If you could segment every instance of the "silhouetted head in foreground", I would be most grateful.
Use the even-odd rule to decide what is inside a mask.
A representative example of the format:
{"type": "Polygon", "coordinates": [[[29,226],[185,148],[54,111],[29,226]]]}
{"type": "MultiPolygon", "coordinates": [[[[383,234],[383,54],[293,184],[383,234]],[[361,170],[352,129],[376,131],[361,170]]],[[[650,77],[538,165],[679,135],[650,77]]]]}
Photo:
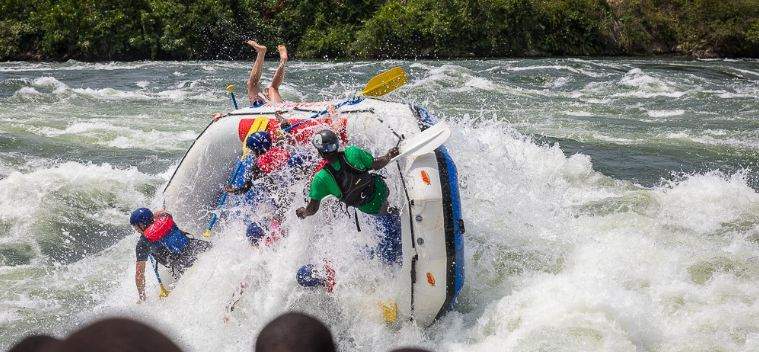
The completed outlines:
{"type": "Polygon", "coordinates": [[[300,313],[287,313],[278,317],[266,325],[260,333],[256,341],[255,352],[333,352],[336,350],[331,333],[327,327],[317,319],[308,315],[300,313]]]}
{"type": "Polygon", "coordinates": [[[9,349],[8,352],[39,352],[46,348],[50,347],[54,345],[60,341],[55,338],[45,335],[32,335],[25,338],[9,349]]]}
{"type": "Polygon", "coordinates": [[[74,352],[149,352],[181,352],[181,349],[163,334],[144,324],[132,320],[119,318],[112,318],[96,322],[72,334],[60,343],[53,349],[47,351],[74,352]]]}

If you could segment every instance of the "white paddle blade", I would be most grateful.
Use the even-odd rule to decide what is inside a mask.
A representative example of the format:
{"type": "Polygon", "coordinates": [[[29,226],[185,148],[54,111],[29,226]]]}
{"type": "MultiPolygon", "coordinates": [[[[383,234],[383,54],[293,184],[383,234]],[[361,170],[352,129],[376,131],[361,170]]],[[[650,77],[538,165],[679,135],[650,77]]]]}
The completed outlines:
{"type": "Polygon", "coordinates": [[[449,127],[443,122],[439,122],[418,134],[401,142],[399,149],[399,155],[392,159],[394,161],[400,158],[413,158],[433,151],[438,147],[445,143],[452,133],[449,127]]]}

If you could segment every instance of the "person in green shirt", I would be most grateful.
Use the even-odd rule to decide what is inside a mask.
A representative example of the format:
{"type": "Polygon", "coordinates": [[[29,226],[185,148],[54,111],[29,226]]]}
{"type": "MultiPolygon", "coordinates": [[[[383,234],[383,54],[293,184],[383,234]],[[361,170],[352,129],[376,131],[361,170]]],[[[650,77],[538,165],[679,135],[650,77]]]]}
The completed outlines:
{"type": "Polygon", "coordinates": [[[341,152],[339,138],[332,130],[322,130],[313,137],[312,143],[322,157],[327,161],[324,167],[314,175],[310,186],[309,195],[310,200],[306,207],[302,207],[296,210],[296,215],[302,219],[315,214],[318,210],[322,199],[330,195],[334,196],[347,205],[352,206],[367,214],[374,215],[387,213],[388,206],[387,201],[389,190],[382,177],[375,173],[368,172],[372,170],[378,170],[386,166],[399,152],[397,147],[391,149],[383,156],[375,158],[367,151],[355,146],[347,146],[341,152]]]}

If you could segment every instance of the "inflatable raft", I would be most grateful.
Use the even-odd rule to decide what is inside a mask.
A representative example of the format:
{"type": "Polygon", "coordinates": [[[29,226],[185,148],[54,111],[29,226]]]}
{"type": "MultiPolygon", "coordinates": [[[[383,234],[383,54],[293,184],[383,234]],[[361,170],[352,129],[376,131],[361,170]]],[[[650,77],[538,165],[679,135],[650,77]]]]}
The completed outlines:
{"type": "MultiPolygon", "coordinates": [[[[291,145],[312,150],[309,141],[313,134],[325,128],[332,128],[345,142],[363,147],[373,145],[375,155],[399,144],[399,140],[416,135],[439,122],[422,107],[370,98],[354,98],[346,101],[287,104],[239,109],[208,126],[189,149],[164,190],[163,197],[165,209],[170,212],[185,231],[210,235],[219,218],[225,216],[223,209],[229,209],[230,196],[221,191],[225,185],[237,182],[245,167],[243,142],[249,134],[259,131],[268,131],[271,135],[286,138],[291,145]]],[[[463,235],[464,231],[455,163],[445,147],[441,146],[432,151],[412,158],[402,158],[386,166],[384,171],[387,182],[400,182],[402,193],[402,204],[390,204],[400,208],[400,220],[401,248],[400,273],[397,278],[397,293],[389,320],[414,320],[425,327],[454,307],[464,281],[463,235]]]]}

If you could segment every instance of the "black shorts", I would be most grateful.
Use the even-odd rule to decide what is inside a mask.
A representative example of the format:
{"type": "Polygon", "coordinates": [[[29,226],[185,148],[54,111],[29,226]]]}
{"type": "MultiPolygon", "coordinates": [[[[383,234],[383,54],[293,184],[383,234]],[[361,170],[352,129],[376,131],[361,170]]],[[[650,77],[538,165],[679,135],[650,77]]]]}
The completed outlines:
{"type": "Polygon", "coordinates": [[[169,267],[171,270],[172,275],[175,279],[179,279],[186,270],[193,265],[198,255],[206,251],[212,247],[210,242],[192,238],[190,238],[186,248],[180,254],[175,256],[169,260],[169,267]]]}

